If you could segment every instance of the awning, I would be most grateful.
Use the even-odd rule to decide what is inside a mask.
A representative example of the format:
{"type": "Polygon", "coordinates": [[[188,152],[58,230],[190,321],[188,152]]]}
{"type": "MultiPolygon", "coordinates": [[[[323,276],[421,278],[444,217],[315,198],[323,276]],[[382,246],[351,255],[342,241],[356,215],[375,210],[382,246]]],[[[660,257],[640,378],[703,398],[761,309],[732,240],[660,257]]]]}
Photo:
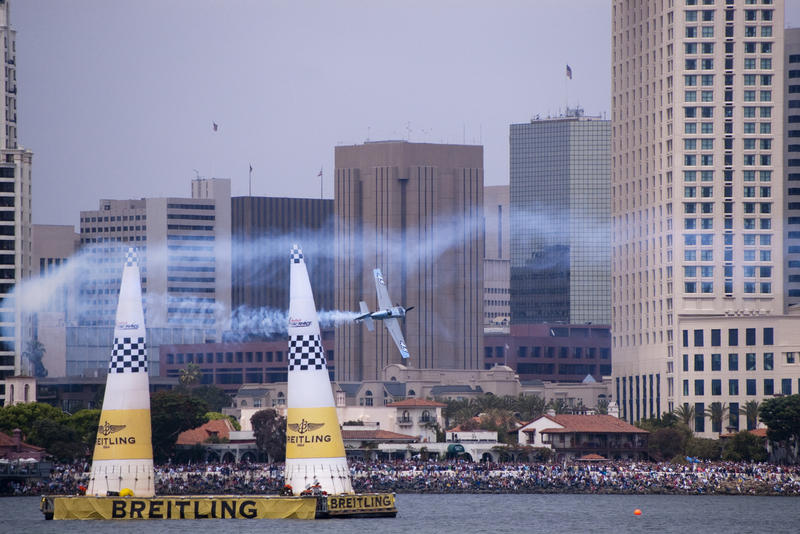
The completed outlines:
{"type": "Polygon", "coordinates": [[[457,454],[464,453],[465,451],[464,446],[460,444],[455,443],[453,444],[448,445],[447,452],[449,454],[457,454]]]}

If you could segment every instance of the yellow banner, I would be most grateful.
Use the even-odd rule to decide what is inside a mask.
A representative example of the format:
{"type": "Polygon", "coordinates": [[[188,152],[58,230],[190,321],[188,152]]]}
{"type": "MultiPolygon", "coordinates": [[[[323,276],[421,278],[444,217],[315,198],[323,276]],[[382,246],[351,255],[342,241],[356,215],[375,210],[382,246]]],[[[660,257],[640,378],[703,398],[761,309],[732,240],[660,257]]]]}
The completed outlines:
{"type": "Polygon", "coordinates": [[[328,496],[328,511],[331,515],[388,511],[395,509],[395,501],[394,494],[366,494],[362,495],[350,495],[328,496]]]}
{"type": "Polygon", "coordinates": [[[316,498],[260,497],[251,498],[237,497],[213,497],[135,498],[87,497],[54,497],[54,519],[240,519],[315,519],[316,498]]]}
{"type": "Polygon", "coordinates": [[[94,450],[94,460],[141,459],[152,459],[152,443],[151,434],[150,411],[140,409],[136,410],[102,410],[94,450]]]}
{"type": "Polygon", "coordinates": [[[288,408],[287,419],[287,437],[286,458],[327,458],[344,457],[345,453],[335,407],[323,407],[321,408],[288,408]]]}

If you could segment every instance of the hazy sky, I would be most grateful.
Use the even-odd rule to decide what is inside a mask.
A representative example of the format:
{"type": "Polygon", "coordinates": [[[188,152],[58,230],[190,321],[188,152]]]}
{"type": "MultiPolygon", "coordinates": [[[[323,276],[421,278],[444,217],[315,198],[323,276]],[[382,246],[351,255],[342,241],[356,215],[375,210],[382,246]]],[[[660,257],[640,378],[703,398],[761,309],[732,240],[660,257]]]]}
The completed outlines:
{"type": "MultiPolygon", "coordinates": [[[[295,0],[11,0],[11,22],[17,33],[19,143],[34,151],[34,223],[77,225],[80,210],[97,209],[98,200],[166,196],[190,196],[190,181],[195,175],[231,178],[233,196],[248,195],[248,165],[253,164],[253,195],[319,197],[319,169],[323,167],[325,197],[333,197],[334,146],[382,139],[483,144],[486,185],[508,183],[508,124],[554,114],[579,104],[589,114],[608,114],[610,107],[610,0],[519,0],[497,1],[405,0],[317,1],[295,0]],[[565,64],[572,66],[573,80],[566,81],[565,64]]],[[[800,0],[787,0],[789,24],[800,27],[800,0]]]]}

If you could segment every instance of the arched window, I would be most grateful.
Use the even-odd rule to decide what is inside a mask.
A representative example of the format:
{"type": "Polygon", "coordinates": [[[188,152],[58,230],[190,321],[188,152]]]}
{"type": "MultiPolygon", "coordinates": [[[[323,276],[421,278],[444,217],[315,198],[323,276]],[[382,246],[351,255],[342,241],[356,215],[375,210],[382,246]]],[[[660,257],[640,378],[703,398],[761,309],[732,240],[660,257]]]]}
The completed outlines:
{"type": "Polygon", "coordinates": [[[27,403],[29,400],[29,392],[30,386],[29,384],[25,384],[24,386],[24,390],[23,401],[27,403]]]}
{"type": "Polygon", "coordinates": [[[420,420],[422,422],[430,422],[431,420],[430,412],[428,410],[424,410],[422,413],[420,420]]]}
{"type": "Polygon", "coordinates": [[[247,402],[246,400],[242,400],[240,403],[240,405],[242,408],[247,407],[247,402]]]}
{"type": "Polygon", "coordinates": [[[15,394],[14,387],[15,387],[12,383],[9,387],[9,405],[13,405],[14,401],[14,392],[15,394]]]}
{"type": "Polygon", "coordinates": [[[373,394],[370,389],[365,392],[364,406],[373,406],[373,394]]]}
{"type": "Polygon", "coordinates": [[[407,423],[411,421],[410,414],[408,410],[404,410],[402,414],[401,422],[403,423],[407,423]]]}
{"type": "Polygon", "coordinates": [[[414,390],[413,389],[408,391],[408,397],[414,397],[416,394],[414,390]]]}

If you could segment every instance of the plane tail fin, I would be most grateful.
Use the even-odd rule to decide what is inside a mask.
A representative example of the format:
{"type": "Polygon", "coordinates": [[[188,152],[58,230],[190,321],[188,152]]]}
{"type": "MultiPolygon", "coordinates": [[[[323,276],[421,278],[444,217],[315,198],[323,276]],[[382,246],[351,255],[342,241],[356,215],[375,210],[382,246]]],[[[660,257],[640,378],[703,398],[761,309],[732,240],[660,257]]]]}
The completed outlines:
{"type": "Polygon", "coordinates": [[[366,326],[369,331],[374,331],[374,324],[373,320],[370,316],[370,313],[367,305],[365,301],[360,301],[360,311],[362,315],[357,318],[356,317],[356,321],[364,321],[366,326]]]}

